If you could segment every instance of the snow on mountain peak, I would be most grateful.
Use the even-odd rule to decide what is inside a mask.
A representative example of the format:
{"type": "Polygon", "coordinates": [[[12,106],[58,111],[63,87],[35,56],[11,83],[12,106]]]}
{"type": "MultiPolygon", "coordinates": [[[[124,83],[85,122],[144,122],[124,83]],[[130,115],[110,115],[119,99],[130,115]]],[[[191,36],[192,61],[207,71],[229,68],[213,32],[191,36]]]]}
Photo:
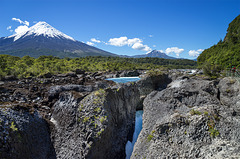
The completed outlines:
{"type": "Polygon", "coordinates": [[[15,34],[11,36],[9,36],[9,38],[14,37],[14,41],[18,40],[20,38],[32,35],[37,36],[43,35],[44,37],[59,38],[64,38],[69,39],[75,41],[73,38],[61,32],[54,28],[50,25],[47,23],[43,21],[41,21],[39,22],[33,26],[29,28],[25,31],[17,34],[15,34]]]}

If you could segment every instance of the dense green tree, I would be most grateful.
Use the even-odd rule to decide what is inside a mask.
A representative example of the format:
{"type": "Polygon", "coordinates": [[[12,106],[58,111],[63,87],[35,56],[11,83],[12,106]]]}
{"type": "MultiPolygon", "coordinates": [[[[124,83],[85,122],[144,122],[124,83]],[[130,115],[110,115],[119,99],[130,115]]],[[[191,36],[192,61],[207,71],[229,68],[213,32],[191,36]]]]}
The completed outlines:
{"type": "Polygon", "coordinates": [[[240,15],[239,15],[230,23],[228,29],[227,28],[227,33],[224,39],[225,40],[220,40],[217,44],[203,51],[197,59],[198,65],[202,66],[203,68],[206,63],[213,65],[217,65],[224,69],[228,67],[235,66],[240,67],[240,15]]]}

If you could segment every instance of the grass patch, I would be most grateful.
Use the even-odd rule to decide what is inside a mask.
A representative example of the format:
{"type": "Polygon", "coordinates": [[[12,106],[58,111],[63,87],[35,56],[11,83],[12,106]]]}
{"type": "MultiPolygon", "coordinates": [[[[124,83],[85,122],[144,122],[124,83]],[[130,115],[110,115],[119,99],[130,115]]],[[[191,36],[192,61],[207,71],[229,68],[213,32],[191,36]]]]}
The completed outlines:
{"type": "Polygon", "coordinates": [[[192,109],[190,112],[191,115],[201,115],[202,113],[200,111],[192,109]]]}
{"type": "Polygon", "coordinates": [[[155,130],[154,130],[148,135],[147,140],[149,142],[150,142],[154,136],[153,135],[155,132],[155,130]]]}

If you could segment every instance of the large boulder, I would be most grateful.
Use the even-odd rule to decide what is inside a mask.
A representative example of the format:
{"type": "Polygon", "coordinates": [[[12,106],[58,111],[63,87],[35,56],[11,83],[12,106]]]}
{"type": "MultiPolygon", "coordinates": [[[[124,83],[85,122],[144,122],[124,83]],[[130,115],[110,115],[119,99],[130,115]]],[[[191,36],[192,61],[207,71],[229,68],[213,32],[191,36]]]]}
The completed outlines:
{"type": "Polygon", "coordinates": [[[31,111],[24,108],[19,107],[15,108],[15,107],[10,108],[6,107],[0,107],[0,158],[16,159],[20,158],[29,159],[55,159],[56,157],[54,149],[50,139],[49,129],[47,123],[41,116],[37,111],[31,110],[31,111]]]}
{"type": "Polygon", "coordinates": [[[166,88],[168,84],[172,81],[167,74],[163,73],[164,74],[154,75],[147,75],[143,76],[140,80],[135,83],[137,83],[140,94],[141,101],[138,105],[137,110],[143,110],[143,104],[142,106],[143,101],[147,95],[151,93],[152,91],[157,90],[162,90],[166,88]]]}
{"type": "Polygon", "coordinates": [[[140,73],[136,70],[132,71],[123,71],[122,74],[121,72],[119,76],[122,77],[135,77],[140,75],[140,73]]]}

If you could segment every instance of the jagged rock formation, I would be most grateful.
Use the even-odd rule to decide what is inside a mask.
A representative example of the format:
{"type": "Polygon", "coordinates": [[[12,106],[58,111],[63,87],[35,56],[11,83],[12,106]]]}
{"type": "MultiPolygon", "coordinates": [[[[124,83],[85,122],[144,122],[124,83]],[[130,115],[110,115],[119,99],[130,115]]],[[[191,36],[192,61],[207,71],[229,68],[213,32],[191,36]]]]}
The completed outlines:
{"type": "Polygon", "coordinates": [[[236,158],[240,156],[239,149],[240,144],[239,143],[240,139],[239,134],[240,129],[239,110],[238,102],[237,102],[239,91],[239,84],[235,81],[228,78],[222,79],[218,85],[217,81],[198,80],[185,78],[171,82],[167,89],[160,91],[155,91],[148,95],[144,102],[143,128],[138,139],[131,157],[132,159],[137,158],[207,158],[236,158]]]}
{"type": "Polygon", "coordinates": [[[170,82],[179,75],[170,76],[172,75],[163,74],[158,77],[145,77],[137,83],[115,84],[108,81],[100,81],[107,76],[97,73],[89,74],[81,72],[77,75],[72,73],[64,75],[53,76],[47,75],[50,78],[42,79],[25,79],[17,81],[5,81],[0,83],[0,154],[1,158],[89,158],[125,158],[125,143],[132,138],[136,107],[139,103],[140,95],[147,96],[144,101],[143,128],[136,144],[131,158],[236,158],[240,156],[239,150],[240,144],[240,120],[239,83],[235,79],[229,78],[214,81],[204,80],[197,77],[189,77],[185,76],[170,82]],[[66,83],[72,82],[71,86],[66,83]],[[79,82],[85,85],[78,85],[79,82]]]}
{"type": "Polygon", "coordinates": [[[147,75],[147,74],[138,81],[135,83],[137,83],[140,94],[141,101],[137,108],[139,110],[143,110],[143,104],[142,106],[143,101],[147,95],[151,93],[152,91],[157,90],[162,90],[166,88],[168,84],[172,81],[170,77],[167,74],[163,73],[164,74],[154,75],[147,75]]]}
{"type": "Polygon", "coordinates": [[[69,92],[61,93],[60,97],[53,107],[53,111],[51,120],[54,124],[52,133],[52,137],[54,142],[54,147],[58,158],[96,158],[100,159],[123,158],[125,157],[125,145],[133,133],[135,117],[136,106],[139,102],[139,93],[136,85],[129,84],[116,88],[96,91],[87,96],[82,101],[82,94],[77,92],[69,92]]]}
{"type": "Polygon", "coordinates": [[[139,92],[136,85],[132,83],[116,85],[113,81],[101,81],[107,77],[99,73],[90,73],[78,72],[78,74],[71,73],[55,76],[49,75],[45,78],[24,79],[17,81],[4,81],[0,83],[0,129],[2,130],[0,133],[0,154],[1,158],[56,158],[124,158],[125,154],[125,145],[127,140],[131,140],[133,132],[134,126],[136,106],[139,102],[139,92]],[[81,83],[85,85],[77,85],[81,83]]]}

